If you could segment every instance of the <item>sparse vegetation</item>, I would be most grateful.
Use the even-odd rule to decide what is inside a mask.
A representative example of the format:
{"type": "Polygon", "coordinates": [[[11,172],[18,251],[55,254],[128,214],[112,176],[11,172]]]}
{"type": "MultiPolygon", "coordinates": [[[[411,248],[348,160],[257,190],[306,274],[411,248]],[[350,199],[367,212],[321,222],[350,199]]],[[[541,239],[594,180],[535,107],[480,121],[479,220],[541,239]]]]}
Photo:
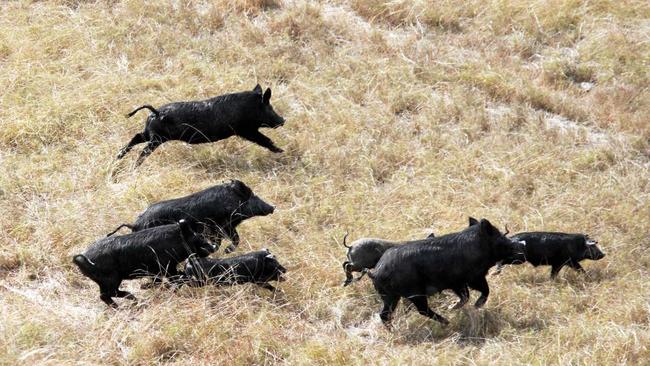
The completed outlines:
{"type": "Polygon", "coordinates": [[[375,0],[327,1],[53,1],[0,2],[0,324],[0,364],[326,364],[641,364],[650,359],[650,67],[650,5],[645,0],[464,1],[375,0]],[[279,209],[272,215],[242,223],[240,253],[268,247],[290,271],[276,296],[252,286],[140,290],[138,280],[126,284],[140,300],[138,306],[122,300],[116,312],[99,301],[96,286],[77,271],[70,257],[153,202],[197,191],[228,178],[238,178],[279,209]],[[392,333],[384,329],[376,314],[381,304],[368,280],[343,289],[345,249],[337,242],[348,229],[352,239],[364,236],[404,239],[455,231],[465,226],[467,216],[486,217],[515,231],[534,229],[588,232],[609,255],[600,262],[585,263],[586,277],[568,270],[555,281],[548,280],[548,271],[525,266],[507,268],[501,276],[488,278],[492,292],[485,309],[446,310],[455,300],[454,295],[434,297],[429,302],[452,321],[446,329],[400,304],[392,333]],[[144,116],[126,120],[123,114],[146,102],[155,105],[251,89],[258,83],[273,87],[273,108],[287,120],[286,126],[268,133],[286,152],[278,156],[236,137],[208,145],[165,144],[138,169],[133,169],[135,154],[117,162],[114,156],[125,141],[142,128],[144,116]]]}

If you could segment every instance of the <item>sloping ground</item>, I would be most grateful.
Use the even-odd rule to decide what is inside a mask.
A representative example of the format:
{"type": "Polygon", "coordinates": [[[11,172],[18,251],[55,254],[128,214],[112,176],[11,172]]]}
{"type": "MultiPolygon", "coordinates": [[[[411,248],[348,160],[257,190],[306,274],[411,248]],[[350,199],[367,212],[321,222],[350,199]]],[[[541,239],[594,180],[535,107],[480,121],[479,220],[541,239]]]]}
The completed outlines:
{"type": "Polygon", "coordinates": [[[0,4],[0,277],[0,364],[227,364],[393,364],[416,363],[586,364],[641,363],[650,358],[650,123],[649,59],[650,7],[645,1],[421,1],[279,2],[268,0],[151,2],[131,1],[4,2],[0,4]],[[71,263],[71,256],[158,200],[184,195],[230,178],[241,179],[278,208],[274,214],[242,223],[240,252],[267,247],[291,270],[275,295],[254,287],[140,290],[138,280],[125,284],[140,300],[137,305],[122,300],[117,311],[104,308],[95,284],[83,277],[71,263]],[[338,242],[347,230],[353,238],[368,236],[403,239],[461,230],[469,214],[518,231],[543,229],[587,233],[599,240],[608,257],[586,264],[586,276],[564,269],[557,281],[548,280],[548,268],[508,267],[502,275],[488,278],[492,291],[485,309],[446,310],[455,299],[448,293],[431,298],[430,305],[452,320],[446,329],[400,304],[392,332],[383,328],[376,314],[381,304],[368,280],[342,289],[344,249],[338,242]],[[252,88],[258,82],[273,89],[273,106],[288,122],[283,128],[266,132],[287,152],[277,155],[237,138],[202,146],[173,143],[164,144],[140,168],[132,168],[138,149],[119,162],[113,160],[119,148],[142,127],[144,113],[127,120],[122,116],[136,106],[202,98],[252,88]]]}

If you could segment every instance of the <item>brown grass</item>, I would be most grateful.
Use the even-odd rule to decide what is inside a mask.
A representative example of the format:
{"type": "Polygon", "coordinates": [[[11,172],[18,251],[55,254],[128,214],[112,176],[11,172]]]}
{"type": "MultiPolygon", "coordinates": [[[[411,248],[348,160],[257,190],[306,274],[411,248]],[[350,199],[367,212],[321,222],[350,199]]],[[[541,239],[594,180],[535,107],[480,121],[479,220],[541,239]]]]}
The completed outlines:
{"type": "Polygon", "coordinates": [[[0,364],[405,364],[643,364],[650,358],[650,200],[650,67],[650,7],[646,1],[386,1],[364,0],[319,2],[287,1],[215,1],[152,2],[130,1],[89,1],[1,2],[0,7],[0,246],[0,364]],[[242,252],[268,246],[291,271],[277,295],[247,285],[229,288],[139,290],[137,281],[125,284],[141,299],[138,306],[122,300],[120,310],[109,310],[99,301],[97,287],[73,267],[70,257],[155,201],[187,194],[230,178],[241,179],[279,209],[273,215],[241,224],[242,252]],[[344,250],[337,242],[348,229],[354,238],[364,236],[406,239],[460,230],[470,214],[519,231],[537,229],[587,232],[599,239],[608,256],[600,262],[585,263],[587,276],[565,270],[556,281],[548,280],[548,269],[518,266],[488,280],[493,290],[485,309],[445,310],[454,298],[449,294],[431,298],[431,304],[452,321],[445,329],[401,304],[392,333],[382,327],[376,314],[380,304],[368,280],[342,289],[344,250]],[[273,88],[273,105],[288,121],[284,128],[267,132],[286,152],[280,156],[236,138],[208,145],[164,144],[138,169],[132,168],[136,152],[117,163],[113,156],[142,125],[143,116],[126,120],[122,115],[140,104],[196,99],[252,88],[257,82],[273,88]]]}

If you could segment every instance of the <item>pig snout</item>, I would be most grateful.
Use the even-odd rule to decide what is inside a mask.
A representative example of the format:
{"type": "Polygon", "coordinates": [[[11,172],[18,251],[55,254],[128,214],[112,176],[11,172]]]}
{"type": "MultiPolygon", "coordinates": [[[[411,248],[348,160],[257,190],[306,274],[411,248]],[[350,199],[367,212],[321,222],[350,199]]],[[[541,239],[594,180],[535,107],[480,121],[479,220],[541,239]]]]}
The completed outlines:
{"type": "Polygon", "coordinates": [[[265,259],[267,263],[271,268],[270,279],[283,282],[287,280],[283,276],[288,270],[278,262],[273,255],[269,253],[265,259]]]}
{"type": "Polygon", "coordinates": [[[274,212],[275,208],[258,197],[254,196],[248,200],[247,204],[249,213],[254,216],[263,216],[271,214],[274,212]]]}
{"type": "Polygon", "coordinates": [[[526,245],[526,241],[522,240],[512,240],[512,258],[511,263],[514,264],[518,264],[526,262],[526,257],[525,253],[526,245]]]}
{"type": "Polygon", "coordinates": [[[605,253],[601,251],[598,247],[593,247],[590,252],[591,256],[590,254],[592,260],[599,260],[605,257],[605,253]]]}
{"type": "Polygon", "coordinates": [[[285,123],[285,119],[273,111],[272,111],[269,116],[270,124],[269,122],[269,127],[273,128],[277,128],[284,125],[285,123]]]}
{"type": "Polygon", "coordinates": [[[599,260],[605,257],[605,253],[597,246],[598,242],[594,240],[590,239],[588,239],[587,241],[586,239],[587,253],[587,258],[590,259],[595,260],[599,260]]]}

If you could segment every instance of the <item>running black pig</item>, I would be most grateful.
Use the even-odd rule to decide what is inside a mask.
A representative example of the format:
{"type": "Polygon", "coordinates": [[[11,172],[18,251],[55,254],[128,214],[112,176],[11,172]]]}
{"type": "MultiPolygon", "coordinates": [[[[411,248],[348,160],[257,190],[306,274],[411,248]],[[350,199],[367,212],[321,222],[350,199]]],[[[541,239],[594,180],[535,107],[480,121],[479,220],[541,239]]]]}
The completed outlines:
{"type": "Polygon", "coordinates": [[[524,260],[524,243],[509,239],[496,228],[487,219],[483,219],[477,224],[471,226],[460,232],[423,240],[412,241],[386,251],[373,270],[366,270],[383,301],[383,306],[379,316],[387,326],[401,297],[408,298],[421,314],[447,325],[448,320],[430,309],[428,305],[427,296],[435,294],[447,289],[453,290],[460,299],[456,307],[464,305],[469,300],[469,292],[467,286],[481,292],[481,296],[476,300],[475,306],[480,307],[486,303],[489,293],[489,287],[485,277],[489,269],[501,260],[524,260]]]}
{"type": "MultiPolygon", "coordinates": [[[[344,287],[351,283],[359,281],[365,273],[364,269],[373,269],[381,257],[387,250],[398,245],[404,244],[404,242],[391,241],[375,238],[361,238],[351,243],[350,246],[346,245],[347,233],[343,239],[343,246],[348,248],[347,259],[342,265],[346,276],[346,279],[343,284],[344,287]],[[353,279],[353,272],[362,272],[359,277],[353,279]]],[[[469,226],[478,224],[478,222],[474,217],[469,217],[469,226]]],[[[435,238],[435,233],[431,232],[425,239],[435,238]]]]}
{"type": "Polygon", "coordinates": [[[200,101],[190,101],[169,103],[156,108],[150,105],[144,105],[130,112],[126,117],[130,117],[142,109],[147,109],[151,112],[146,121],[144,131],[135,135],[119,152],[116,159],[122,159],[136,144],[147,143],[136,162],[138,166],[158,147],[167,141],[178,140],[193,144],[214,142],[236,135],[262,146],[276,153],[284,152],[258,130],[263,127],[276,128],[286,123],[284,119],[276,113],[270,103],[271,89],[269,88],[263,93],[259,83],[253,90],[223,95],[200,101]]]}
{"type": "MultiPolygon", "coordinates": [[[[363,277],[364,269],[373,269],[381,257],[387,250],[404,243],[375,238],[361,238],[356,240],[349,245],[346,245],[347,233],[343,239],[343,246],[348,249],[347,256],[347,260],[342,264],[346,279],[343,284],[344,287],[351,283],[359,281],[363,277]],[[361,272],[362,274],[356,278],[353,277],[353,272],[361,272]]],[[[434,233],[427,235],[427,239],[436,237],[434,233]]]]}
{"type": "MultiPolygon", "coordinates": [[[[579,262],[585,259],[600,260],[606,256],[599,247],[597,241],[590,239],[588,235],[556,232],[523,232],[512,236],[512,240],[522,240],[526,242],[525,253],[526,261],[536,267],[540,265],[551,265],[551,278],[555,278],[559,272],[565,265],[570,267],[577,271],[585,273],[579,262]]],[[[496,273],[500,272],[500,270],[503,264],[521,264],[505,261],[497,267],[496,273]]]]}
{"type": "Polygon", "coordinates": [[[287,270],[277,260],[275,256],[266,249],[257,251],[234,257],[220,259],[206,258],[198,258],[187,261],[185,268],[185,276],[191,279],[193,286],[198,286],[206,284],[221,285],[231,285],[245,283],[253,283],[272,291],[276,291],[275,287],[268,283],[271,281],[277,281],[281,282],[286,279],[282,276],[287,270]]]}
{"type": "Polygon", "coordinates": [[[178,264],[194,254],[200,257],[205,257],[214,252],[215,247],[201,235],[193,232],[189,223],[185,220],[181,220],[177,223],[150,228],[126,235],[103,238],[90,245],[86,251],[73,257],[73,261],[79,268],[81,272],[99,285],[100,289],[100,299],[109,306],[116,307],[113,297],[124,298],[135,300],[135,296],[128,292],[118,289],[123,280],[155,276],[156,278],[167,277],[173,282],[179,284],[183,282],[183,274],[177,270],[178,264]]]}
{"type": "Polygon", "coordinates": [[[147,228],[171,223],[183,219],[192,221],[194,230],[199,231],[207,230],[208,234],[219,248],[222,238],[229,238],[232,243],[226,250],[227,253],[234,251],[238,245],[240,240],[236,227],[244,220],[257,216],[265,216],[274,212],[274,207],[270,205],[254,194],[246,184],[238,180],[233,180],[229,182],[214,186],[205,190],[183,197],[155,203],[140,214],[134,224],[122,224],[106,236],[110,236],[123,227],[129,228],[133,231],[138,231],[147,228]]]}

